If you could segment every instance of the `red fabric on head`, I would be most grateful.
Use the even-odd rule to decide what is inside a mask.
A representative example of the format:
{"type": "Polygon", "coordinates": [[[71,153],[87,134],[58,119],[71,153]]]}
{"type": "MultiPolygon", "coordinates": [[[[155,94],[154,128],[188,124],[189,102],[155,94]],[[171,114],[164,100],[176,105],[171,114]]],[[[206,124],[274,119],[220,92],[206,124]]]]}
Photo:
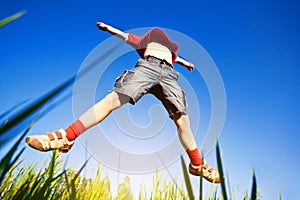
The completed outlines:
{"type": "Polygon", "coordinates": [[[72,141],[76,139],[79,135],[85,131],[86,131],[86,128],[79,119],[74,122],[65,130],[67,134],[66,136],[69,141],[72,141]]]}
{"type": "Polygon", "coordinates": [[[191,162],[194,166],[198,166],[202,165],[203,161],[202,163],[202,159],[199,152],[198,148],[197,148],[193,150],[186,150],[187,153],[191,161],[191,162]]]}
{"type": "Polygon", "coordinates": [[[126,42],[134,48],[135,48],[139,55],[143,58],[144,56],[144,54],[148,44],[151,42],[155,42],[165,46],[172,52],[172,62],[174,63],[177,56],[176,53],[177,52],[179,47],[178,44],[169,39],[169,38],[164,31],[158,28],[154,28],[141,37],[135,35],[130,33],[128,34],[128,38],[126,42]]]}
{"type": "Polygon", "coordinates": [[[170,39],[164,31],[158,28],[154,28],[148,32],[149,36],[148,40],[148,44],[150,42],[156,42],[165,46],[172,52],[177,52],[178,50],[178,44],[174,42],[171,40],[170,39]]]}

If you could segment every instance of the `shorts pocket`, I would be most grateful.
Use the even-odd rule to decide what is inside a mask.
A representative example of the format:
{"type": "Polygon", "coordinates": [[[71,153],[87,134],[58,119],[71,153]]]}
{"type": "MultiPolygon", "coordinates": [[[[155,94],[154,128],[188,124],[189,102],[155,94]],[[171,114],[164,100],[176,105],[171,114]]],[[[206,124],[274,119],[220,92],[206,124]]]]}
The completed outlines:
{"type": "Polygon", "coordinates": [[[170,70],[170,75],[169,75],[173,80],[178,81],[180,75],[179,72],[171,71],[170,70]]]}
{"type": "Polygon", "coordinates": [[[188,105],[187,106],[186,95],[185,91],[182,90],[182,100],[184,107],[184,109],[187,109],[188,105]]]}
{"type": "Polygon", "coordinates": [[[124,85],[132,76],[134,73],[132,70],[125,70],[125,72],[124,70],[120,76],[116,78],[115,84],[114,86],[116,87],[124,85]]]}

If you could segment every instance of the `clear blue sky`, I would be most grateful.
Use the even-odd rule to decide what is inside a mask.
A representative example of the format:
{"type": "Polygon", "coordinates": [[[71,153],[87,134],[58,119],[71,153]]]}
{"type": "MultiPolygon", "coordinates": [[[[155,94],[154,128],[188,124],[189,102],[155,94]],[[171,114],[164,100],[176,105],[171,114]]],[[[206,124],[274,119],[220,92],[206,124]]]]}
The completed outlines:
{"type": "MultiPolygon", "coordinates": [[[[0,18],[4,18],[24,8],[28,11],[23,17],[0,29],[0,103],[0,113],[27,98],[35,98],[62,82],[77,72],[82,62],[91,50],[111,35],[99,31],[94,24],[101,20],[122,30],[127,30],[142,27],[162,27],[178,31],[187,35],[201,44],[210,55],[218,67],[224,82],[227,98],[227,113],[225,125],[220,140],[225,168],[228,172],[231,185],[236,191],[239,184],[242,193],[250,187],[252,168],[256,171],[259,189],[265,199],[276,199],[279,191],[285,199],[294,199],[298,196],[297,192],[300,176],[298,172],[300,165],[298,142],[300,138],[299,115],[300,108],[299,87],[300,83],[299,54],[299,3],[291,0],[287,1],[159,1],[144,2],[138,1],[105,2],[88,0],[82,1],[34,1],[29,0],[23,1],[18,0],[11,2],[0,2],[0,18]]],[[[72,112],[72,101],[68,100],[35,125],[32,132],[43,132],[67,126],[73,119],[72,112]]],[[[119,69],[111,69],[110,83],[97,94],[100,98],[111,88],[117,75],[127,68],[132,68],[136,54],[131,65],[127,63],[119,69]]],[[[27,155],[42,157],[49,154],[35,153],[28,149],[27,155]]],[[[74,149],[71,155],[84,157],[80,150],[74,149]]],[[[188,73],[181,68],[177,70],[188,79],[188,73]]],[[[215,156],[211,154],[209,159],[214,161],[215,156]]],[[[147,102],[138,105],[141,109],[147,102]]],[[[181,174],[179,170],[173,174],[181,174]]]]}

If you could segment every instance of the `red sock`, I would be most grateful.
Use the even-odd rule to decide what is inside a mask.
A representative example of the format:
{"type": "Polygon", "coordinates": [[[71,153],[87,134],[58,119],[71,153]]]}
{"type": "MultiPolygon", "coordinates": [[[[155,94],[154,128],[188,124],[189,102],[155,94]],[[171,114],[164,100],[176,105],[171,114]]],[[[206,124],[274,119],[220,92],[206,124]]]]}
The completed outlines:
{"type": "Polygon", "coordinates": [[[86,128],[78,118],[75,122],[74,122],[65,130],[67,134],[66,136],[69,141],[72,141],[76,139],[79,135],[85,131],[86,131],[86,128]]]}
{"type": "Polygon", "coordinates": [[[197,148],[193,150],[186,150],[187,153],[190,159],[192,164],[196,166],[202,165],[202,159],[198,150],[198,148],[197,148]]]}

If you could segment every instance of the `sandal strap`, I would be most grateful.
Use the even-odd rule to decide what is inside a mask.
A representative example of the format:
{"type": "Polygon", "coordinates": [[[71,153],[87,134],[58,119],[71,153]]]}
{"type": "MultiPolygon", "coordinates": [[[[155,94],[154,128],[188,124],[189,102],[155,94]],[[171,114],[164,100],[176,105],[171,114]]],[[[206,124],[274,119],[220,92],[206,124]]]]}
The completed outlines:
{"type": "Polygon", "coordinates": [[[204,162],[202,166],[204,169],[211,173],[215,172],[214,168],[212,168],[204,159],[204,162]]]}
{"type": "Polygon", "coordinates": [[[53,132],[46,132],[45,135],[48,136],[49,140],[51,141],[56,140],[63,139],[62,134],[59,130],[57,130],[53,132]]]}
{"type": "Polygon", "coordinates": [[[46,136],[42,137],[36,137],[35,140],[39,142],[42,147],[42,149],[49,149],[50,147],[49,142],[45,140],[49,139],[49,137],[44,137],[46,136]]]}
{"type": "Polygon", "coordinates": [[[58,139],[63,139],[63,134],[62,136],[61,130],[58,130],[54,131],[54,132],[58,139]]]}
{"type": "Polygon", "coordinates": [[[50,141],[57,140],[57,138],[56,134],[55,134],[52,132],[46,132],[45,134],[49,139],[50,141]]]}

